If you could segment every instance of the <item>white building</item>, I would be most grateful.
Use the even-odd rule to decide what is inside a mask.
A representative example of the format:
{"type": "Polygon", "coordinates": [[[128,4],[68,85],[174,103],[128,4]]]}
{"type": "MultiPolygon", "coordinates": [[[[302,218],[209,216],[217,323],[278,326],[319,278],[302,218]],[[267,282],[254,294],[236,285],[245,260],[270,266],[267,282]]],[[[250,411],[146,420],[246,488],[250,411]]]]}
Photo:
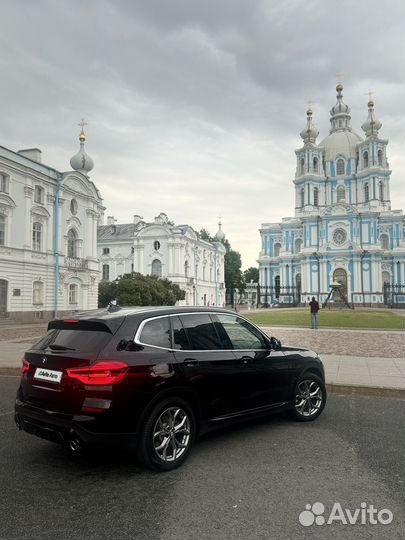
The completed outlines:
{"type": "Polygon", "coordinates": [[[0,146],[0,316],[6,316],[18,320],[46,319],[71,310],[96,308],[98,304],[98,287],[99,275],[96,242],[97,224],[104,210],[100,194],[87,174],[93,167],[93,162],[84,149],[85,136],[82,130],[80,137],[80,150],[70,161],[73,170],[62,173],[42,163],[40,150],[36,148],[23,150],[16,152],[0,146]]]}
{"type": "Polygon", "coordinates": [[[132,224],[117,224],[115,219],[111,216],[107,218],[107,225],[98,226],[98,254],[102,279],[106,281],[112,281],[126,273],[138,272],[144,275],[154,275],[168,279],[182,288],[186,294],[185,300],[179,303],[186,305],[223,305],[225,301],[224,264],[225,248],[221,242],[225,238],[220,226],[216,237],[218,241],[211,243],[200,239],[195,231],[188,225],[175,225],[169,221],[165,213],[161,213],[150,223],[145,222],[142,217],[135,215],[132,224]]]}
{"type": "MultiPolygon", "coordinates": [[[[388,140],[378,136],[382,123],[376,118],[373,100],[368,101],[368,116],[362,126],[363,136],[358,135],[351,126],[350,108],[343,102],[343,85],[336,86],[337,101],[330,111],[331,130],[319,144],[315,142],[319,132],[313,122],[311,108],[307,112],[307,125],[301,133],[304,145],[296,150],[297,165],[293,182],[295,191],[295,217],[284,217],[281,223],[263,223],[260,230],[262,245],[259,257],[260,285],[264,288],[261,302],[304,302],[313,294],[323,302],[329,293],[331,283],[340,282],[344,294],[350,303],[373,305],[390,302],[388,296],[395,295],[394,303],[405,303],[405,218],[401,210],[392,210],[390,196],[390,172],[386,151],[388,140]]],[[[340,301],[339,295],[335,292],[334,301],[340,301]]]]}

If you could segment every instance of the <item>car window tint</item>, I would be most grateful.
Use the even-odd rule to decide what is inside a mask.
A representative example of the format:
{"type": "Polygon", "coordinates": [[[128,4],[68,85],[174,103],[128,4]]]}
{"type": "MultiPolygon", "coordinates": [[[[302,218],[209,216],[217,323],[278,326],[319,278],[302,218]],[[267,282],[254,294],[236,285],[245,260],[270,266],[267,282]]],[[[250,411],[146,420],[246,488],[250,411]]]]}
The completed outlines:
{"type": "Polygon", "coordinates": [[[49,348],[56,350],[69,350],[83,352],[97,351],[102,349],[108,342],[111,338],[111,334],[102,331],[84,330],[51,329],[44,337],[31,347],[34,350],[45,350],[49,348]]]}
{"type": "Polygon", "coordinates": [[[164,317],[151,320],[146,322],[143,328],[140,336],[139,341],[144,344],[166,348],[171,348],[170,330],[170,326],[168,317],[164,317]]]}
{"type": "Polygon", "coordinates": [[[209,315],[199,314],[188,315],[180,316],[180,318],[189,338],[191,347],[194,350],[212,350],[223,349],[222,344],[214,325],[209,315]]]}
{"type": "Polygon", "coordinates": [[[230,315],[218,314],[217,316],[230,340],[234,349],[266,349],[266,343],[261,333],[254,327],[246,321],[236,316],[230,315]]]}
{"type": "Polygon", "coordinates": [[[171,317],[172,326],[173,332],[173,348],[180,350],[190,350],[191,348],[186,332],[178,316],[174,317],[171,317]]]}

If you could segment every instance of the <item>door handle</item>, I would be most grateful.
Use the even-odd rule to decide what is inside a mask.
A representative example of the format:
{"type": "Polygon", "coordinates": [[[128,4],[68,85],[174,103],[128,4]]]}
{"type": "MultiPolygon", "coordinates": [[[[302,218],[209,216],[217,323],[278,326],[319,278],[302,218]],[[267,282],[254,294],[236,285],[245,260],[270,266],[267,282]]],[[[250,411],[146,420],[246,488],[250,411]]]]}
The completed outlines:
{"type": "Polygon", "coordinates": [[[198,360],[192,359],[193,358],[188,358],[184,360],[184,364],[188,367],[194,367],[198,366],[199,363],[198,360]]]}
{"type": "Polygon", "coordinates": [[[251,357],[245,356],[241,358],[243,364],[247,364],[251,363],[252,359],[251,357]]]}

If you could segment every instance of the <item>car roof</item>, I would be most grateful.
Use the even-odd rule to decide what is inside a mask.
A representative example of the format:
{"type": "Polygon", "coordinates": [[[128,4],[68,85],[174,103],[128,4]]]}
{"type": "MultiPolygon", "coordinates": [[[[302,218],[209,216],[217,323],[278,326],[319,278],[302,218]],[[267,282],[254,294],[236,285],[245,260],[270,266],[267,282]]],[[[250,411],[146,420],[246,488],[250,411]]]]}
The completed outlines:
{"type": "Polygon", "coordinates": [[[133,315],[140,315],[144,314],[152,316],[153,315],[163,315],[189,313],[197,312],[218,313],[218,312],[223,313],[235,314],[235,312],[224,308],[201,306],[143,306],[125,307],[113,306],[111,310],[105,308],[94,310],[75,313],[72,314],[71,318],[81,320],[89,320],[108,321],[114,319],[122,318],[133,315]]]}

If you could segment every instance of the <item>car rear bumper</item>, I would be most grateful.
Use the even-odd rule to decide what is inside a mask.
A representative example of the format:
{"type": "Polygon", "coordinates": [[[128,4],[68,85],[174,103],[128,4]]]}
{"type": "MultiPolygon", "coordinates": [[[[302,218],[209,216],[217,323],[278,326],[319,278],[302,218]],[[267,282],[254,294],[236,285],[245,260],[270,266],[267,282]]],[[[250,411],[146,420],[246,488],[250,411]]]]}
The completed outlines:
{"type": "Polygon", "coordinates": [[[135,433],[120,433],[112,432],[94,431],[94,417],[85,415],[77,415],[73,416],[54,411],[37,408],[27,404],[17,399],[15,403],[15,423],[20,430],[51,441],[62,444],[67,444],[72,438],[77,438],[85,445],[96,445],[104,447],[135,447],[137,438],[135,433]]]}

